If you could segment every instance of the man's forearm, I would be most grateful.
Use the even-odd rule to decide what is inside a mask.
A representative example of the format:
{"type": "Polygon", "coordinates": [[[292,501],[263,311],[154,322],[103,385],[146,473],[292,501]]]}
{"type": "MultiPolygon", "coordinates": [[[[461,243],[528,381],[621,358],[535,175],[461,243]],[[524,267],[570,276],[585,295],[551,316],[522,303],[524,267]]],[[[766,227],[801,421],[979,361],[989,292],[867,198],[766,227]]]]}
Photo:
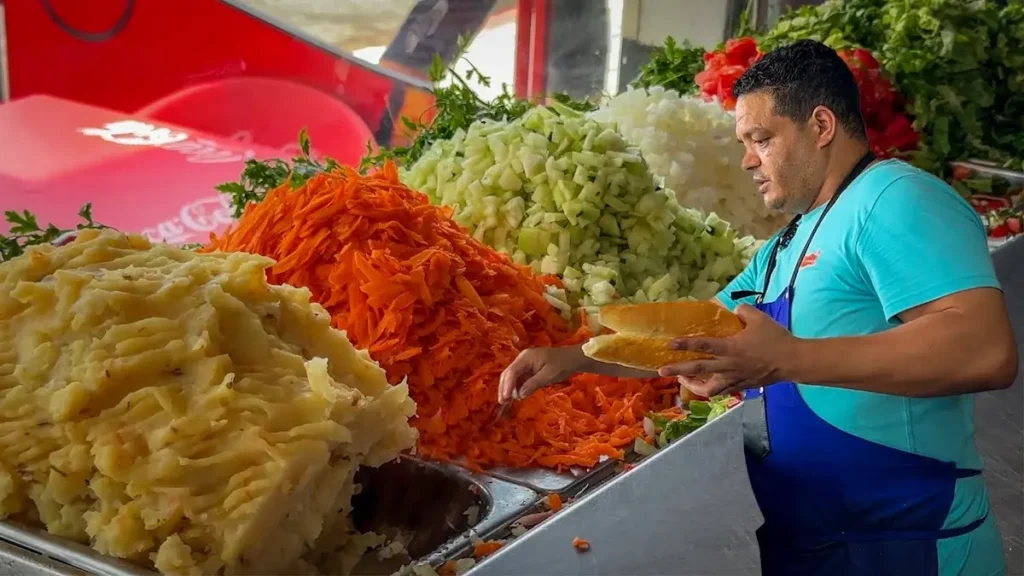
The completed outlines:
{"type": "Polygon", "coordinates": [[[780,371],[784,380],[912,397],[934,397],[978,392],[1006,387],[1011,383],[1016,372],[1016,350],[1008,351],[1005,342],[993,342],[973,323],[957,317],[958,311],[948,310],[919,318],[893,329],[870,336],[799,340],[792,358],[787,359],[780,371]]]}

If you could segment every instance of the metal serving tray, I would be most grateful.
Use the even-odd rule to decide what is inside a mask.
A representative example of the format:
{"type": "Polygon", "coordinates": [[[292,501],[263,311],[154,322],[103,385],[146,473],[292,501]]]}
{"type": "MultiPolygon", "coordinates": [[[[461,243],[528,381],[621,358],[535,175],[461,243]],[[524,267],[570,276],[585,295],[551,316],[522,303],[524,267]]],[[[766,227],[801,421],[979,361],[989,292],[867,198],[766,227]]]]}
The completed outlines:
{"type": "Polygon", "coordinates": [[[968,161],[953,162],[952,165],[966,168],[979,175],[1002,179],[1012,184],[1024,186],[1024,172],[1020,172],[999,167],[996,163],[980,160],[970,160],[968,161]]]}
{"type": "MultiPolygon", "coordinates": [[[[541,499],[537,492],[523,486],[484,475],[472,474],[461,468],[403,456],[376,469],[366,468],[358,472],[365,488],[353,500],[353,523],[362,531],[370,530],[401,541],[411,557],[420,562],[439,564],[464,555],[476,538],[486,538],[505,527],[541,499]],[[471,510],[474,506],[478,512],[475,522],[471,510]]],[[[0,522],[0,576],[78,576],[84,574],[103,576],[153,576],[154,572],[98,553],[88,547],[53,536],[41,530],[8,522],[0,522]]],[[[397,557],[395,567],[385,562],[359,566],[358,573],[367,575],[386,574],[410,561],[410,557],[397,557]]]]}
{"type": "Polygon", "coordinates": [[[553,470],[540,468],[496,468],[485,471],[484,475],[523,486],[542,494],[556,493],[564,496],[578,491],[581,486],[598,484],[614,474],[618,461],[608,460],[590,469],[573,467],[566,473],[560,473],[553,470]]]}

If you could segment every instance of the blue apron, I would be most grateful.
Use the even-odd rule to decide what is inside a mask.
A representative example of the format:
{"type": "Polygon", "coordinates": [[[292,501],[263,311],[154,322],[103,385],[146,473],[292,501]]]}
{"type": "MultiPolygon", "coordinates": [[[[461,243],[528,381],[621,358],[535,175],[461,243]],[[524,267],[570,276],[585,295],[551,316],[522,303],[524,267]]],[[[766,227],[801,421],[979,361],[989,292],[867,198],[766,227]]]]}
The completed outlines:
{"type": "MultiPolygon", "coordinates": [[[[969,533],[984,523],[984,517],[961,528],[942,529],[954,498],[956,480],[979,475],[980,470],[958,469],[954,464],[884,446],[844,432],[823,420],[808,407],[794,382],[786,381],[745,392],[744,437],[747,468],[754,493],[765,520],[757,533],[764,576],[938,576],[937,541],[969,533]]],[[[756,307],[789,330],[796,282],[800,266],[820,225],[844,189],[875,159],[870,153],[861,160],[827,204],[796,261],[789,284],[777,301],[764,302],[780,248],[785,248],[794,235],[800,216],[793,219],[777,240],[769,257],[762,292],[743,291],[732,294],[734,300],[757,295],[756,307]]]]}

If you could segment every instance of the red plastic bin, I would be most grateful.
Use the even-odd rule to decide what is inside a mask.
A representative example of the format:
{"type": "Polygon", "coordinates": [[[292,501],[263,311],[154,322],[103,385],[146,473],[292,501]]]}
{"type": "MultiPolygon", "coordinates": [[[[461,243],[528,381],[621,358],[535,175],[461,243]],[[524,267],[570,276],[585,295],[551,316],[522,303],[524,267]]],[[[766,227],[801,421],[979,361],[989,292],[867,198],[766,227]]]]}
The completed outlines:
{"type": "Polygon", "coordinates": [[[360,116],[338,98],[314,88],[283,79],[251,77],[234,77],[193,86],[169,95],[139,110],[135,115],[199,130],[226,138],[280,150],[285,154],[296,153],[299,130],[306,128],[317,154],[330,156],[343,164],[357,165],[365,153],[368,140],[376,148],[372,132],[360,116]]]}

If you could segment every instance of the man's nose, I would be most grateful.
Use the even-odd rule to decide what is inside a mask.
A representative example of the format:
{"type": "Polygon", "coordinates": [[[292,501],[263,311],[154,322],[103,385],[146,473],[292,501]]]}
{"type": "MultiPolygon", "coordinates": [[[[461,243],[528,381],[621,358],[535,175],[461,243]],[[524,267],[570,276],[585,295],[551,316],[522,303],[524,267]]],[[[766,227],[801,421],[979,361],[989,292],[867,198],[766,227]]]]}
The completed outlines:
{"type": "Polygon", "coordinates": [[[761,163],[759,157],[754,153],[748,149],[745,153],[743,157],[741,165],[743,169],[748,171],[753,170],[759,167],[761,163]]]}

